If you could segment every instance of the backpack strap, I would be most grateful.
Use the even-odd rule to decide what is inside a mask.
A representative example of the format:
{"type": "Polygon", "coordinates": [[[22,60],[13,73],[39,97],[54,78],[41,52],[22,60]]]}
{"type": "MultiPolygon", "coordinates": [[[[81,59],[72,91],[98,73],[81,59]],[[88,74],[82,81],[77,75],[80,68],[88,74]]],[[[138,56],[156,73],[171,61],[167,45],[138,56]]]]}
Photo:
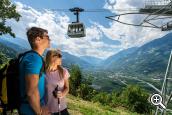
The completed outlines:
{"type": "Polygon", "coordinates": [[[42,65],[39,75],[39,79],[41,77],[43,72],[45,72],[45,62],[42,56],[35,51],[34,50],[30,50],[28,51],[27,51],[23,53],[19,54],[18,59],[19,59],[19,63],[21,63],[25,55],[29,53],[34,53],[40,56],[42,60],[42,65]]]}

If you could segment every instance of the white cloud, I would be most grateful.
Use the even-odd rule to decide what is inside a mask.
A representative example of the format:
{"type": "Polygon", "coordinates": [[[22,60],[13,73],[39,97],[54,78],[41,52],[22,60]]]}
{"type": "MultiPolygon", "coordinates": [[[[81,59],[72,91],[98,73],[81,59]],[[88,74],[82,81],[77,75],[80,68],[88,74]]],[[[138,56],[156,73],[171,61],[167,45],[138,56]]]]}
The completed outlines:
{"type": "MultiPolygon", "coordinates": [[[[159,29],[147,28],[131,26],[126,25],[112,21],[109,28],[106,28],[100,25],[99,26],[106,36],[115,40],[120,40],[122,44],[122,48],[125,49],[130,47],[139,46],[140,46],[150,41],[163,36],[169,32],[163,32],[159,29]],[[122,38],[119,36],[124,35],[122,38]]],[[[129,10],[143,8],[144,6],[144,0],[116,0],[116,4],[113,7],[113,9],[107,2],[104,6],[105,9],[108,9],[115,14],[120,14],[128,12],[128,13],[135,12],[133,11],[126,11],[114,10],[117,9],[125,9],[123,10],[131,9],[129,10]]],[[[127,16],[122,16],[120,17],[120,21],[132,24],[138,24],[142,22],[142,20],[148,15],[125,15],[127,16]]],[[[157,24],[161,25],[162,23],[162,19],[160,22],[160,20],[153,23],[157,24]]]]}
{"type": "MultiPolygon", "coordinates": [[[[49,32],[49,34],[53,44],[57,45],[57,47],[61,49],[74,55],[81,56],[85,55],[90,56],[92,56],[102,58],[107,58],[107,57],[116,53],[124,49],[130,48],[131,47],[140,46],[154,39],[162,37],[167,32],[161,32],[160,30],[148,28],[144,28],[124,25],[119,23],[115,22],[109,20],[110,27],[105,27],[97,22],[89,22],[93,25],[90,27],[86,27],[86,34],[87,36],[83,38],[68,38],[66,34],[68,25],[71,22],[69,17],[64,13],[55,12],[48,10],[44,10],[40,11],[36,10],[29,6],[24,5],[20,2],[16,2],[18,11],[22,16],[22,17],[19,22],[11,21],[9,21],[9,23],[12,27],[13,31],[16,33],[17,37],[21,38],[26,39],[26,28],[33,26],[38,26],[47,29],[49,32]],[[111,45],[104,43],[102,39],[101,38],[105,36],[108,38],[113,40],[117,40],[121,42],[121,45],[111,45]]],[[[144,5],[144,0],[117,0],[115,5],[114,8],[118,9],[133,8],[143,7],[144,5]]],[[[134,22],[139,22],[142,18],[139,16],[132,16],[128,17],[123,16],[121,20],[125,22],[125,21],[134,22]]],[[[103,7],[112,11],[112,12],[119,13],[121,12],[113,10],[111,6],[110,6],[106,3],[103,7]]]]}
{"type": "Polygon", "coordinates": [[[90,27],[86,27],[86,32],[87,36],[83,38],[71,38],[67,37],[66,33],[67,33],[68,24],[70,23],[70,18],[64,13],[54,12],[49,10],[45,10],[39,11],[41,10],[36,10],[29,6],[27,6],[19,2],[16,2],[17,7],[17,11],[21,14],[22,18],[21,16],[19,23],[12,20],[9,21],[8,24],[11,25],[13,30],[16,34],[16,36],[21,38],[26,39],[26,29],[33,26],[36,26],[44,28],[48,30],[49,34],[53,44],[64,51],[68,52],[74,55],[81,56],[85,55],[90,56],[98,57],[101,58],[105,58],[113,54],[118,51],[119,46],[115,46],[109,45],[103,42],[100,38],[103,37],[103,31],[95,24],[94,24],[90,27]],[[103,49],[106,48],[107,50],[103,49]]]}

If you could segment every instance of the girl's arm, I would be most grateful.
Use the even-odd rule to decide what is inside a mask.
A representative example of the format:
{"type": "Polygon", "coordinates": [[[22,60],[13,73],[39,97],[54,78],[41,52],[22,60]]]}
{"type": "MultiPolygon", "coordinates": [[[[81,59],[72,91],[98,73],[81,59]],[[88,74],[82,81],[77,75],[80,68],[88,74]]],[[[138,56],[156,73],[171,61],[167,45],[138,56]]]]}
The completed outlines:
{"type": "Polygon", "coordinates": [[[64,88],[62,92],[57,94],[59,98],[61,98],[67,95],[69,91],[69,80],[68,79],[70,76],[69,72],[67,70],[63,70],[65,71],[64,82],[64,88]]]}
{"type": "Polygon", "coordinates": [[[58,92],[57,95],[58,98],[62,98],[66,96],[68,94],[69,90],[69,84],[68,79],[64,79],[64,88],[62,92],[58,92]]]}
{"type": "Polygon", "coordinates": [[[68,94],[69,90],[69,83],[68,79],[64,79],[64,90],[62,92],[62,97],[66,96],[68,94]]]}

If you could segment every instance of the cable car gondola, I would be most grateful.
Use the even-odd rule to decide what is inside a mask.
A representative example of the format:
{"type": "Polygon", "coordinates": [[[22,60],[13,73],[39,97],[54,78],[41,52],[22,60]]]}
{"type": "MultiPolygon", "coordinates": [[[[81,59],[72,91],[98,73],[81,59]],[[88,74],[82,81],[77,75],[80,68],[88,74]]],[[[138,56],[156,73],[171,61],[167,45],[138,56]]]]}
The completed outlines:
{"type": "Polygon", "coordinates": [[[85,27],[83,23],[78,23],[74,22],[74,23],[68,25],[68,32],[67,33],[69,37],[74,38],[85,37],[86,36],[85,33],[85,27]]]}
{"type": "Polygon", "coordinates": [[[76,14],[76,22],[72,22],[72,23],[68,25],[68,28],[67,35],[72,38],[76,38],[85,37],[86,36],[85,32],[85,28],[84,24],[79,22],[79,12],[81,12],[85,10],[77,7],[74,8],[70,9],[69,9],[72,13],[73,11],[75,16],[76,14]]]}

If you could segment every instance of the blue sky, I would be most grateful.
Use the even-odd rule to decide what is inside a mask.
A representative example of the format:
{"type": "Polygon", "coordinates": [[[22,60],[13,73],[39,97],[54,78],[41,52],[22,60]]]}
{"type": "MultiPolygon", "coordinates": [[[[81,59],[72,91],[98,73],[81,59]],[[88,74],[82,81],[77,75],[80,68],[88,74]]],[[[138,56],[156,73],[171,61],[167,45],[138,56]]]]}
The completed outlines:
{"type": "MultiPolygon", "coordinates": [[[[86,10],[93,9],[103,9],[104,6],[106,2],[106,0],[13,0],[13,2],[15,2],[17,1],[29,6],[30,6],[35,9],[39,10],[48,9],[67,9],[75,7],[80,7],[86,10]]],[[[107,12],[100,12],[102,13],[95,12],[89,13],[91,12],[85,12],[80,14],[80,20],[84,22],[87,26],[90,26],[89,22],[88,24],[88,19],[92,19],[90,20],[98,22],[101,24],[107,27],[109,26],[109,20],[106,19],[105,16],[112,15],[112,13],[111,12],[107,10],[107,12]]],[[[75,16],[70,12],[64,12],[71,17],[71,21],[75,20],[75,16]]]]}
{"type": "MultiPolygon", "coordinates": [[[[13,20],[8,21],[8,24],[11,25],[13,30],[18,38],[26,39],[26,34],[25,36],[26,28],[33,26],[38,26],[47,29],[54,45],[62,50],[77,56],[91,56],[98,57],[104,59],[122,50],[132,47],[138,47],[150,41],[161,37],[166,34],[166,33],[156,29],[126,26],[112,21],[105,18],[106,16],[110,16],[115,14],[122,13],[112,8],[107,2],[107,0],[13,0],[11,1],[17,5],[17,11],[23,16],[18,23],[13,20]],[[68,9],[75,7],[80,7],[86,10],[103,9],[106,11],[104,12],[91,12],[93,13],[85,12],[81,13],[80,17],[80,21],[84,23],[86,27],[86,37],[77,39],[76,38],[72,39],[66,36],[67,28],[68,24],[75,20],[75,16],[70,12],[54,11],[51,9],[68,9]]],[[[114,8],[119,9],[136,8],[144,7],[144,0],[116,0],[116,4],[112,7],[114,8]]],[[[129,21],[133,22],[134,21],[140,20],[143,18],[136,16],[131,16],[129,17],[122,17],[122,21],[129,21]]],[[[114,0],[109,1],[114,2],[114,0]]]]}

